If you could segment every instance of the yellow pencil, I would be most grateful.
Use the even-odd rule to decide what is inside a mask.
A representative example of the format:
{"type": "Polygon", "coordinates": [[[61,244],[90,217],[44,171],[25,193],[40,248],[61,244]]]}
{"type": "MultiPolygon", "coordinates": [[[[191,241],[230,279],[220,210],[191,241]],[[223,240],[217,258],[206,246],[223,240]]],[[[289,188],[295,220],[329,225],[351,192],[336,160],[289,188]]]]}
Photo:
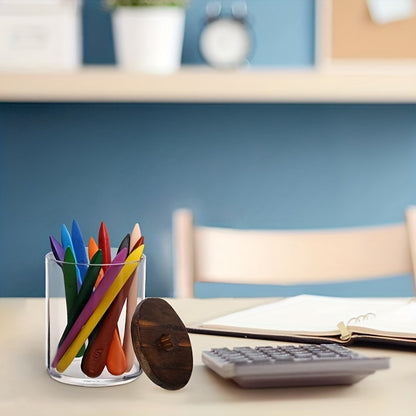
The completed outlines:
{"type": "Polygon", "coordinates": [[[137,261],[139,261],[143,253],[144,245],[141,245],[128,256],[122,269],[90,317],[59,361],[56,367],[57,371],[64,372],[71,363],[82,346],[102,317],[137,266],[137,261]]]}

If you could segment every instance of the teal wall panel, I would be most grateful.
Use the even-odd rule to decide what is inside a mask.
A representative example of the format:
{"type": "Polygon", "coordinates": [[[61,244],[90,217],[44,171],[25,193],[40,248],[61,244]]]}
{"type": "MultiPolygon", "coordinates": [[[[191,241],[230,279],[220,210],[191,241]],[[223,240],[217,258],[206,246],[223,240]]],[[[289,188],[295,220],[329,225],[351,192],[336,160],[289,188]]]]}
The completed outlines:
{"type": "MultiPolygon", "coordinates": [[[[402,221],[405,207],[416,202],[416,105],[331,105],[237,104],[227,105],[205,104],[24,104],[0,103],[0,181],[1,219],[0,250],[3,270],[0,282],[0,296],[43,296],[43,256],[48,250],[48,234],[59,236],[61,223],[71,224],[73,217],[79,222],[86,237],[97,236],[100,221],[106,221],[114,247],[138,220],[146,239],[146,251],[148,258],[148,294],[154,296],[172,296],[171,214],[175,208],[186,207],[194,210],[197,223],[248,228],[326,228],[381,224],[402,221]]],[[[403,280],[396,285],[392,280],[383,291],[387,295],[399,287],[402,295],[410,294],[411,283],[403,280]]]]}

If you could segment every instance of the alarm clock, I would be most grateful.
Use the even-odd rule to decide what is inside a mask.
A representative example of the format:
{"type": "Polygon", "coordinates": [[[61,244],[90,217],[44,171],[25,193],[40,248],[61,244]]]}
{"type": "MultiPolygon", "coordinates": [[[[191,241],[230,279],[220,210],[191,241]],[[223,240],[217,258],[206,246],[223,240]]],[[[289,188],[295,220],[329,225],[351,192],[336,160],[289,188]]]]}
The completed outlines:
{"type": "Polygon", "coordinates": [[[231,10],[231,14],[221,14],[222,7],[220,2],[210,2],[206,8],[207,21],[201,32],[199,43],[200,52],[204,60],[213,67],[220,69],[230,69],[239,67],[247,63],[252,50],[252,33],[247,20],[247,7],[245,2],[233,3],[231,10]]]}

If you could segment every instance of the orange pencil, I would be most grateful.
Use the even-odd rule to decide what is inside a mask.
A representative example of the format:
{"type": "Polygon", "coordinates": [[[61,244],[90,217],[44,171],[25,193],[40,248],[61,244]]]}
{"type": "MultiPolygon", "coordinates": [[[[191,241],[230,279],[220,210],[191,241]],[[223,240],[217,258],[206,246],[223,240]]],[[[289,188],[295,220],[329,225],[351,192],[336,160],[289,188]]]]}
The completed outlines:
{"type": "MultiPolygon", "coordinates": [[[[91,237],[89,241],[88,248],[88,256],[90,261],[92,258],[98,250],[99,249],[98,246],[95,241],[94,238],[91,237]]],[[[96,289],[98,285],[101,281],[104,274],[104,273],[103,269],[101,269],[97,278],[94,288],[96,289]]]]}
{"type": "MultiPolygon", "coordinates": [[[[117,325],[113,334],[113,338],[110,346],[106,361],[106,366],[109,372],[114,375],[120,375],[126,372],[127,366],[126,357],[122,345],[118,327],[117,325]]],[[[126,284],[114,300],[108,312],[107,312],[110,316],[106,317],[102,326],[105,331],[105,326],[112,326],[111,321],[114,320],[118,320],[122,307],[125,303],[131,282],[131,277],[126,284]]],[[[119,247],[117,252],[119,252],[126,247],[129,252],[130,238],[130,234],[127,234],[123,239],[119,247]]]]}
{"type": "MultiPolygon", "coordinates": [[[[119,332],[117,326],[114,331],[111,343],[106,360],[107,368],[111,374],[116,375],[123,374],[126,370],[126,361],[125,354],[123,349],[119,332]]],[[[89,241],[88,248],[88,254],[90,258],[92,257],[99,248],[95,240],[91,237],[89,241]]],[[[99,284],[104,274],[104,270],[102,268],[96,282],[95,289],[99,284]]],[[[108,233],[106,233],[107,237],[106,237],[108,242],[108,233]]]]}
{"type": "MultiPolygon", "coordinates": [[[[121,340],[118,328],[118,326],[116,326],[107,357],[106,364],[109,372],[114,375],[118,375],[123,374],[126,370],[126,359],[121,340]]],[[[99,230],[98,245],[103,251],[104,263],[111,263],[111,245],[108,231],[105,223],[101,221],[101,225],[99,230]]],[[[108,266],[103,266],[104,272],[108,266]]],[[[108,326],[104,322],[102,326],[108,326]]],[[[108,318],[104,316],[106,322],[108,318]]]]}

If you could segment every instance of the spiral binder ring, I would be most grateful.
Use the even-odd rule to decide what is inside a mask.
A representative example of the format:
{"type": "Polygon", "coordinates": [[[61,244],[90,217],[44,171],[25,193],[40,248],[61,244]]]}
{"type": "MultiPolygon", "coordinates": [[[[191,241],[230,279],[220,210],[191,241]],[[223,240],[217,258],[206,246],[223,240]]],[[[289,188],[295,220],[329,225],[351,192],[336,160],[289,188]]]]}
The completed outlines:
{"type": "Polygon", "coordinates": [[[371,317],[375,317],[376,315],[372,312],[360,315],[353,317],[348,320],[346,326],[343,321],[339,322],[337,326],[341,333],[340,338],[343,341],[348,341],[350,340],[352,336],[352,332],[349,328],[349,325],[353,323],[358,323],[366,320],[370,318],[371,317]]]}

